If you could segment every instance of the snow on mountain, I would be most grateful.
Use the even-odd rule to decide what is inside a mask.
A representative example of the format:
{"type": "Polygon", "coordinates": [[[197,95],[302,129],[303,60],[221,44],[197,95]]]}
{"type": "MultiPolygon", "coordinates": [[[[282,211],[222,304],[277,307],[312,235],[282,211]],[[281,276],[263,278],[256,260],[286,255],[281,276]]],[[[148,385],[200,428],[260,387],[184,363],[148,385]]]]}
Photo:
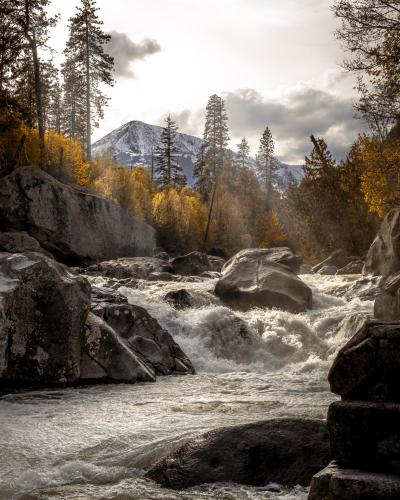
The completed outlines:
{"type": "MultiPolygon", "coordinates": [[[[140,121],[135,120],[127,123],[115,130],[111,132],[93,144],[92,151],[94,157],[98,156],[107,151],[112,151],[116,159],[120,164],[129,168],[133,168],[139,166],[147,166],[151,165],[151,156],[158,146],[160,142],[162,127],[148,124],[140,121]]],[[[203,142],[201,138],[182,133],[177,133],[176,140],[176,146],[179,153],[179,161],[186,176],[189,185],[193,185],[193,169],[197,154],[203,142]]],[[[300,165],[288,165],[278,161],[277,177],[279,183],[286,187],[289,183],[291,177],[298,181],[303,177],[303,167],[300,165]]]]}

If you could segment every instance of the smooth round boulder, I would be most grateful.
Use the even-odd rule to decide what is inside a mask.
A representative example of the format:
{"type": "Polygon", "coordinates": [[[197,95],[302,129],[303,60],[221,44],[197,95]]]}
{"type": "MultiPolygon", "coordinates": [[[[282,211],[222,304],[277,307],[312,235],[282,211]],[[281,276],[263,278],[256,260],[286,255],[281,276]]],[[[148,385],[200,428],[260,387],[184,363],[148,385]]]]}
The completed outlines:
{"type": "Polygon", "coordinates": [[[168,488],[180,489],[206,483],[229,482],[258,486],[274,482],[289,486],[299,485],[308,486],[313,475],[327,464],[330,459],[329,439],[325,422],[319,420],[287,418],[270,420],[214,430],[192,439],[153,466],[145,476],[168,488]]]}
{"type": "Polygon", "coordinates": [[[303,312],[312,307],[312,291],[295,273],[288,265],[297,266],[298,261],[285,250],[276,252],[272,252],[260,250],[251,251],[249,250],[240,252],[225,265],[222,271],[222,275],[215,287],[215,293],[221,300],[225,304],[232,308],[245,311],[254,307],[276,308],[293,312],[303,312]],[[277,258],[278,254],[284,257],[281,261],[273,262],[271,258],[277,258]],[[289,264],[280,263],[285,262],[289,264]]]}

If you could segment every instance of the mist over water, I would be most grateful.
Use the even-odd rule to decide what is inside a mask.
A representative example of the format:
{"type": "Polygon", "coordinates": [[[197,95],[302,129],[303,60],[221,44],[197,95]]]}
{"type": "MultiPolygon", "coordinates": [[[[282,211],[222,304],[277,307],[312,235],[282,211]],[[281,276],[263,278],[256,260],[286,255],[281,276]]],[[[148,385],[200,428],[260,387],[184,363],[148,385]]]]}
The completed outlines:
{"type": "MultiPolygon", "coordinates": [[[[194,363],[198,375],[160,377],[155,384],[109,385],[8,395],[0,399],[0,498],[41,498],[178,499],[306,499],[308,490],[300,487],[275,493],[268,491],[268,486],[257,488],[230,484],[207,485],[180,492],[166,490],[143,478],[144,471],[159,459],[192,436],[212,428],[283,416],[301,416],[325,418],[327,406],[335,397],[329,393],[326,374],[334,355],[346,340],[346,329],[340,327],[347,316],[359,312],[372,312],[372,302],[334,297],[333,293],[351,286],[354,277],[308,275],[301,277],[313,288],[314,306],[312,310],[302,314],[293,314],[276,310],[254,309],[244,313],[235,312],[222,305],[212,293],[216,281],[206,280],[191,282],[139,282],[137,288],[120,288],[130,302],[145,307],[173,336],[194,363]],[[168,291],[182,289],[188,290],[194,298],[195,307],[177,311],[162,299],[168,291]]],[[[103,278],[90,278],[93,284],[101,285],[103,278]]]]}

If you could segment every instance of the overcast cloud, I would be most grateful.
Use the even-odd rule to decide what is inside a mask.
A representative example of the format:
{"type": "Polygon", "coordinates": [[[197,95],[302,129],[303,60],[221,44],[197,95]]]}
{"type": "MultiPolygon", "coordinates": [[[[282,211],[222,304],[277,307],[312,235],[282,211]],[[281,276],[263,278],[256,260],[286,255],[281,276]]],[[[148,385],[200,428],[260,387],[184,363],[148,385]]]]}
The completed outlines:
{"type": "Polygon", "coordinates": [[[112,31],[108,33],[111,35],[111,41],[106,45],[106,50],[114,59],[116,77],[134,78],[134,73],[131,66],[131,63],[136,60],[142,60],[147,56],[159,52],[161,48],[157,41],[149,38],[147,38],[138,43],[133,42],[126,33],[121,33],[116,31],[112,31]]]}

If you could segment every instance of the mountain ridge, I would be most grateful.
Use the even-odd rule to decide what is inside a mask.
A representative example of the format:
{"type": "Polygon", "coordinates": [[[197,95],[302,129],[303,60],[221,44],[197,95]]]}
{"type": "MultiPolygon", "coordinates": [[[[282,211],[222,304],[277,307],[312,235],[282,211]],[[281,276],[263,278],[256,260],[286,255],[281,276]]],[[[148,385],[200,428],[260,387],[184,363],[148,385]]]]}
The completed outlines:
{"type": "MultiPolygon", "coordinates": [[[[156,149],[160,142],[160,138],[163,127],[149,124],[145,122],[137,120],[132,120],[113,130],[94,143],[92,147],[93,156],[95,157],[100,155],[110,149],[118,162],[122,165],[131,169],[142,165],[150,166],[152,154],[156,149]]],[[[176,144],[179,156],[179,162],[187,179],[188,185],[193,185],[194,181],[193,176],[193,170],[197,154],[203,142],[203,139],[186,133],[178,132],[176,138],[176,144]]],[[[303,176],[303,165],[289,165],[282,162],[278,161],[277,178],[284,187],[287,187],[292,175],[298,182],[303,176]]],[[[254,165],[255,161],[252,157],[249,162],[254,165]]]]}

